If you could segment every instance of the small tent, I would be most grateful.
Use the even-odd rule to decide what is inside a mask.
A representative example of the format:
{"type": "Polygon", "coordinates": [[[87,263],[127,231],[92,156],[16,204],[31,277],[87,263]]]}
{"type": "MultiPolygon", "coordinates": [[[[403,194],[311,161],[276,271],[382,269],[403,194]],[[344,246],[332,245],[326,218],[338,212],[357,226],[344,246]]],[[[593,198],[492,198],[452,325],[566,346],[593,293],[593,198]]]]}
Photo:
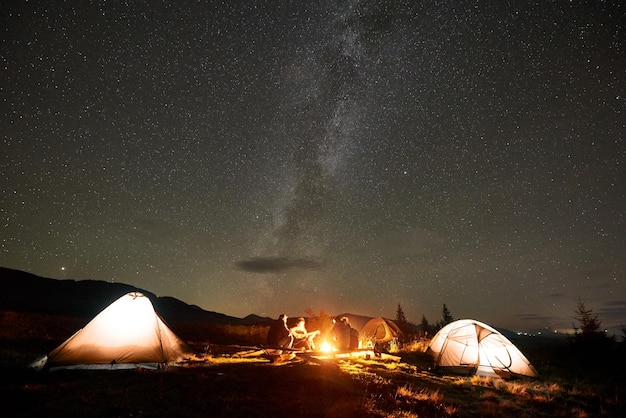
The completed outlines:
{"type": "Polygon", "coordinates": [[[182,360],[192,354],[191,349],[177,336],[172,332],[155,311],[148,297],[138,292],[131,292],[118,299],[102,311],[86,325],[48,355],[48,365],[52,368],[102,368],[113,369],[143,367],[157,367],[162,363],[182,360]]]}
{"type": "Polygon", "coordinates": [[[537,371],[515,345],[499,332],[490,326],[475,320],[464,319],[455,321],[445,326],[434,336],[429,345],[427,351],[435,360],[435,367],[454,373],[485,376],[497,376],[508,378],[516,375],[533,377],[537,376],[537,371]]]}
{"type": "Polygon", "coordinates": [[[373,347],[390,342],[397,338],[401,332],[395,323],[390,320],[385,319],[381,317],[377,317],[370,320],[364,325],[360,333],[361,346],[365,348],[368,347],[373,347]]]}

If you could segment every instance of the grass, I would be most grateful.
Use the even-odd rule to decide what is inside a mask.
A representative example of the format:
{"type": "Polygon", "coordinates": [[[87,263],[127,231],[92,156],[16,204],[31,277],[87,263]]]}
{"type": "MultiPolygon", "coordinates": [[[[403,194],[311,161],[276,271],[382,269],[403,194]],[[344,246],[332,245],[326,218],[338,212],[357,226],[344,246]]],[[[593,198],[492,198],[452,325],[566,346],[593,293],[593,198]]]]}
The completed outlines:
{"type": "Polygon", "coordinates": [[[0,319],[0,394],[3,400],[0,409],[1,416],[20,417],[158,417],[232,417],[241,416],[270,417],[500,417],[626,417],[623,345],[591,362],[582,362],[580,356],[566,346],[553,346],[549,343],[523,347],[524,341],[518,344],[541,373],[539,378],[510,380],[471,376],[444,375],[432,370],[430,359],[424,353],[425,345],[414,345],[396,354],[402,358],[400,362],[345,358],[328,359],[312,362],[301,358],[273,364],[261,355],[236,355],[248,349],[240,344],[258,345],[265,329],[199,327],[201,333],[195,333],[190,323],[185,325],[185,335],[198,354],[198,361],[171,365],[163,370],[33,372],[27,365],[42,354],[49,352],[74,331],[41,335],[39,329],[49,329],[41,324],[46,318],[20,322],[34,327],[29,330],[20,329],[14,324],[4,327],[6,320],[15,321],[19,317],[2,315],[0,319]]]}

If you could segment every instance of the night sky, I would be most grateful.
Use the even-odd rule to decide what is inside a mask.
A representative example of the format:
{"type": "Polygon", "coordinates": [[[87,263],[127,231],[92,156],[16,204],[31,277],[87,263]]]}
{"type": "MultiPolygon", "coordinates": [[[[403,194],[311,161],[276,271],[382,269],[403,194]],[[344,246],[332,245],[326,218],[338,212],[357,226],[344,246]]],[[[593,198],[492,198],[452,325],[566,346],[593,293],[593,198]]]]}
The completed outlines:
{"type": "Polygon", "coordinates": [[[0,13],[1,52],[0,265],[48,277],[123,282],[228,315],[304,315],[306,310],[394,317],[399,302],[410,322],[439,321],[444,302],[454,318],[474,318],[492,325],[518,330],[571,328],[579,297],[608,328],[626,324],[626,91],[625,10],[620,1],[277,1],[19,1],[3,2],[0,13]]]}

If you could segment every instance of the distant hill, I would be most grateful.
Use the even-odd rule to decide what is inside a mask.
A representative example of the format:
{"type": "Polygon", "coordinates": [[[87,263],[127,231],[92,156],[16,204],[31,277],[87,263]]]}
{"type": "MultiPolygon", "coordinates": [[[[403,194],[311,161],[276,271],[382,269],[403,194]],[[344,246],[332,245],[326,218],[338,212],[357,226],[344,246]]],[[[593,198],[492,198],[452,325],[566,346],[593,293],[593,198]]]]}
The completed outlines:
{"type": "Polygon", "coordinates": [[[114,301],[128,292],[137,291],[149,297],[157,312],[168,322],[201,322],[209,324],[253,324],[269,320],[255,315],[250,315],[243,319],[205,310],[195,305],[190,305],[172,297],[159,297],[149,291],[121,283],[112,283],[95,280],[62,280],[46,278],[22,271],[0,267],[0,310],[7,310],[47,314],[63,315],[92,318],[114,301]]]}

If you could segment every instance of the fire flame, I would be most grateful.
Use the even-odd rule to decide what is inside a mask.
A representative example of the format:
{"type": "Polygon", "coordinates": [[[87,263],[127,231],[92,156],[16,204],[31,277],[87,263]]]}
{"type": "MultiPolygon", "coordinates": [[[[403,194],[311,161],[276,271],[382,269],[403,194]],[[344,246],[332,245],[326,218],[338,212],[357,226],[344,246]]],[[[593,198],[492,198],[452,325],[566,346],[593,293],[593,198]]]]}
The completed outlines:
{"type": "Polygon", "coordinates": [[[334,348],[329,342],[325,341],[321,344],[320,349],[323,352],[329,353],[335,350],[334,349],[334,348]]]}

